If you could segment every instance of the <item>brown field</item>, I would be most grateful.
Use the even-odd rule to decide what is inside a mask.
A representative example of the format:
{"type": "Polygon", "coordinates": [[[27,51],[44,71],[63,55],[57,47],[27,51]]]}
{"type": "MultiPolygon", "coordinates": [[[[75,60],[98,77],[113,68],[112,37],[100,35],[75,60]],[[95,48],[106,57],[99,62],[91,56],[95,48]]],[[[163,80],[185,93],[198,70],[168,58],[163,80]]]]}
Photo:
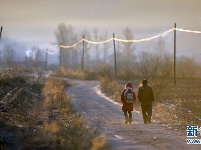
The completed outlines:
{"type": "Polygon", "coordinates": [[[169,120],[174,120],[174,123],[189,124],[200,125],[201,123],[201,79],[192,79],[186,78],[188,79],[178,79],[175,87],[173,84],[173,81],[169,83],[162,93],[161,94],[159,98],[160,104],[165,104],[160,107],[164,107],[165,110],[166,108],[167,113],[170,113],[175,116],[171,119],[169,120]]]}
{"type": "MultiPolygon", "coordinates": [[[[153,106],[153,119],[157,122],[163,123],[180,126],[180,127],[185,129],[187,124],[188,125],[201,125],[201,79],[193,79],[187,78],[183,79],[178,79],[175,87],[172,80],[170,80],[166,87],[163,89],[157,101],[154,101],[153,106]]],[[[120,98],[120,94],[124,87],[124,85],[128,82],[124,81],[118,81],[118,87],[115,87],[116,91],[111,93],[108,89],[108,86],[110,90],[110,88],[115,85],[116,81],[114,81],[108,82],[103,79],[101,81],[101,90],[109,96],[114,100],[120,103],[121,103],[120,98]]],[[[130,82],[134,85],[134,89],[137,95],[139,84],[140,86],[140,80],[135,80],[130,82]]],[[[137,98],[137,100],[134,104],[134,109],[140,111],[141,111],[140,104],[140,103],[137,98]]]]}

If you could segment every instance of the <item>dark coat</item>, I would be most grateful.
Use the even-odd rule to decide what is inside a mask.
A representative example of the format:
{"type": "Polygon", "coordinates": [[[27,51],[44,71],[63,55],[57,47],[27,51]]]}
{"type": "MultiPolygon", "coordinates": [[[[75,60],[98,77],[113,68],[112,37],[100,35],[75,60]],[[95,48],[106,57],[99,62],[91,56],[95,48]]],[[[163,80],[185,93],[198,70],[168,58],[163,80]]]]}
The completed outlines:
{"type": "Polygon", "coordinates": [[[143,86],[139,88],[138,93],[138,98],[142,105],[151,105],[154,100],[154,96],[153,91],[151,87],[147,85],[143,85],[143,86]]]}
{"type": "MultiPolygon", "coordinates": [[[[126,89],[124,89],[121,94],[121,100],[123,104],[122,109],[124,111],[133,111],[133,103],[127,103],[125,100],[125,98],[124,93],[126,89]]],[[[134,92],[132,93],[134,93],[133,96],[134,102],[136,100],[136,96],[134,92]]]]}

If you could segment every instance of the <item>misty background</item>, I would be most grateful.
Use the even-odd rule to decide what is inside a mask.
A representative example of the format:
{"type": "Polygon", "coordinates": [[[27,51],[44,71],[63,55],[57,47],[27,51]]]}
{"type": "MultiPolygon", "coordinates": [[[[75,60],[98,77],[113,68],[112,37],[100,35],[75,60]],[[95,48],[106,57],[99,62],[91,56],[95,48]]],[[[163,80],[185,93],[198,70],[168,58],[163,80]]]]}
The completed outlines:
{"type": "MultiPolygon", "coordinates": [[[[16,1],[8,0],[1,0],[0,11],[0,26],[3,26],[3,31],[1,41],[0,40],[1,59],[3,59],[3,50],[10,44],[15,52],[15,60],[25,61],[25,54],[29,55],[32,53],[31,59],[35,59],[35,53],[39,51],[40,58],[37,58],[41,61],[45,59],[45,54],[47,49],[52,52],[58,49],[58,39],[56,35],[60,24],[64,24],[67,28],[71,28],[68,34],[71,36],[63,45],[70,45],[75,43],[81,39],[85,34],[85,38],[94,41],[100,41],[111,38],[113,33],[115,33],[115,37],[123,39],[138,39],[150,37],[161,33],[174,27],[174,23],[177,23],[177,27],[179,28],[195,30],[201,30],[201,9],[200,11],[201,2],[197,0],[190,1],[186,0],[150,0],[128,0],[124,1],[118,0],[104,0],[100,1],[88,0],[78,0],[74,1],[68,0],[54,0],[42,1],[38,0],[34,1],[20,0],[16,1]],[[128,29],[129,35],[124,32],[128,29]]],[[[177,56],[188,56],[199,62],[201,56],[200,43],[201,35],[181,32],[177,31],[177,56]]],[[[141,52],[146,51],[156,52],[160,51],[166,51],[169,55],[173,55],[173,32],[164,37],[155,39],[148,42],[132,43],[129,48],[132,49],[133,56],[137,57],[141,52]],[[159,43],[162,43],[162,50],[158,47],[159,43]]],[[[86,57],[92,62],[100,61],[104,63],[107,56],[107,63],[113,63],[113,44],[111,41],[107,46],[103,45],[94,45],[88,44],[88,55],[86,52],[86,57]],[[104,52],[104,47],[107,48],[107,52],[104,52]]],[[[48,64],[59,64],[58,53],[54,55],[48,55],[48,64]]],[[[80,60],[80,54],[75,55],[81,51],[81,44],[74,50],[65,49],[64,51],[77,51],[71,56],[76,58],[78,64],[80,60]]],[[[128,47],[124,43],[116,42],[118,53],[122,52],[128,47]]],[[[116,58],[119,63],[121,58],[116,58]]]]}

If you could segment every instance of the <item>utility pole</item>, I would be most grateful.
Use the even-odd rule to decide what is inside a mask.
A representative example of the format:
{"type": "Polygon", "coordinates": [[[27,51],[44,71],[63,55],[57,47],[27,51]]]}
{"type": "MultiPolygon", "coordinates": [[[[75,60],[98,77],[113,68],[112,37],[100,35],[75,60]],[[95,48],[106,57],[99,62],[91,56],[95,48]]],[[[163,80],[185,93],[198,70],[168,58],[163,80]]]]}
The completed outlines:
{"type": "MultiPolygon", "coordinates": [[[[82,71],[84,71],[84,39],[83,41],[83,45],[82,54],[82,58],[81,62],[82,66],[80,67],[82,67],[82,71]]],[[[85,37],[86,36],[83,36],[83,40],[85,37]]]]}
{"type": "Polygon", "coordinates": [[[115,71],[115,79],[117,79],[117,71],[116,58],[116,53],[115,42],[114,37],[115,39],[115,34],[113,32],[113,37],[114,51],[114,57],[115,71]]]}
{"type": "Polygon", "coordinates": [[[62,42],[60,45],[60,61],[59,66],[61,69],[61,60],[62,52],[61,54],[62,47],[61,49],[62,42]]]}
{"type": "Polygon", "coordinates": [[[0,33],[0,41],[1,39],[2,32],[3,30],[3,26],[1,26],[0,33]]]}
{"type": "Polygon", "coordinates": [[[174,84],[176,87],[176,22],[174,25],[174,84]]]}
{"type": "Polygon", "coordinates": [[[46,51],[45,64],[44,71],[46,71],[47,63],[47,58],[48,52],[47,54],[48,48],[46,51]]]}
{"type": "Polygon", "coordinates": [[[0,50],[0,64],[2,60],[2,52],[0,50]]]}
{"type": "Polygon", "coordinates": [[[25,58],[26,67],[27,69],[28,65],[26,53],[25,52],[25,58]]]}

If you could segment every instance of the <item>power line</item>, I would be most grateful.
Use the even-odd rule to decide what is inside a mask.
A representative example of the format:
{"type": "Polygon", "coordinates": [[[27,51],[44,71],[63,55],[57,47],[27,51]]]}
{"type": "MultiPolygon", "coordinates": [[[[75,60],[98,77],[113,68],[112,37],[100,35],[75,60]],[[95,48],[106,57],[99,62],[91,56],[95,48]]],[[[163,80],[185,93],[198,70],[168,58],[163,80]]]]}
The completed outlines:
{"type": "Polygon", "coordinates": [[[174,30],[176,30],[184,32],[193,33],[200,34],[201,32],[201,31],[196,31],[190,30],[186,30],[178,28],[174,28],[174,30]]]}
{"type": "MultiPolygon", "coordinates": [[[[144,38],[136,40],[128,40],[117,38],[112,38],[102,41],[91,41],[84,38],[83,38],[79,41],[76,43],[72,45],[67,46],[63,45],[60,45],[60,47],[64,48],[68,49],[66,48],[71,48],[76,46],[82,42],[84,41],[85,42],[92,44],[102,44],[107,43],[114,40],[116,41],[128,43],[129,42],[133,43],[142,42],[150,41],[159,37],[163,37],[167,35],[171,32],[176,30],[178,31],[192,33],[200,34],[201,32],[201,31],[188,30],[177,28],[174,28],[170,29],[162,33],[148,38],[144,38]]],[[[51,52],[47,51],[47,53],[52,54],[54,54],[58,52],[58,50],[54,51],[56,52],[51,52]]]]}
{"type": "Polygon", "coordinates": [[[51,52],[47,50],[46,52],[51,55],[56,54],[59,50],[60,49],[55,50],[57,51],[51,52]]]}
{"type": "Polygon", "coordinates": [[[76,46],[84,40],[86,39],[81,39],[80,41],[72,45],[68,46],[60,45],[60,47],[65,48],[71,48],[76,46]]]}

